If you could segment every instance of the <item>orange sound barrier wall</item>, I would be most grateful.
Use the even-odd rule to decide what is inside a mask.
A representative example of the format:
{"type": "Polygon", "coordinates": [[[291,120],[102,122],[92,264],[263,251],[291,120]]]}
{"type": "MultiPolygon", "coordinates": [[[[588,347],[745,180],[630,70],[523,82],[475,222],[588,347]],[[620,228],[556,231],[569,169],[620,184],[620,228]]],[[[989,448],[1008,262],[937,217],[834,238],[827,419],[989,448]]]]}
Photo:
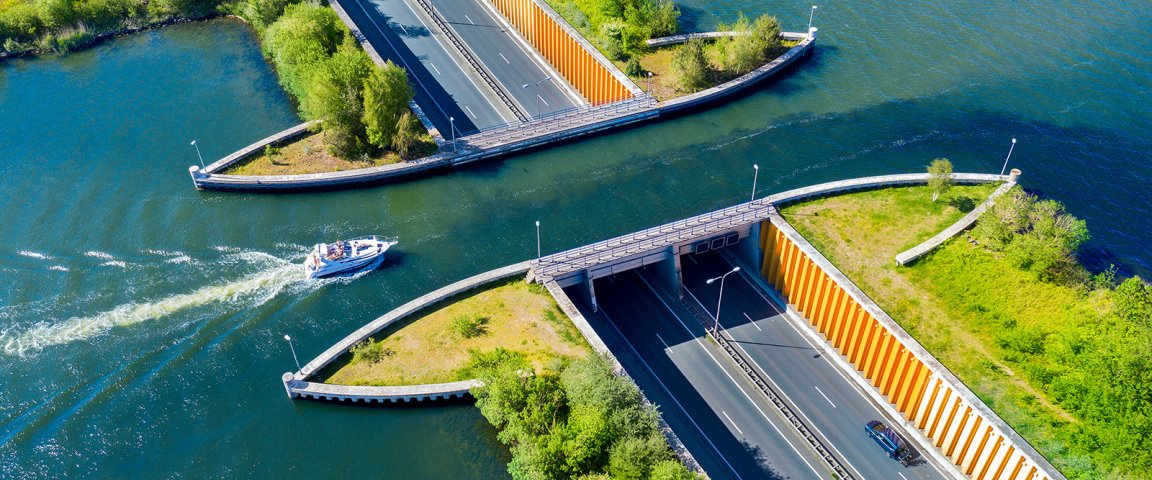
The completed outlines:
{"type": "Polygon", "coordinates": [[[632,93],[586,50],[559,24],[533,0],[491,0],[496,9],[501,12],[531,45],[578,91],[593,105],[615,102],[632,97],[632,93]]]}
{"type": "Polygon", "coordinates": [[[969,403],[943,378],[907,348],[904,344],[819,266],[770,220],[762,223],[760,243],[762,253],[761,274],[770,283],[884,396],[965,474],[977,479],[1000,479],[1025,480],[1050,478],[1003,433],[969,403]]]}

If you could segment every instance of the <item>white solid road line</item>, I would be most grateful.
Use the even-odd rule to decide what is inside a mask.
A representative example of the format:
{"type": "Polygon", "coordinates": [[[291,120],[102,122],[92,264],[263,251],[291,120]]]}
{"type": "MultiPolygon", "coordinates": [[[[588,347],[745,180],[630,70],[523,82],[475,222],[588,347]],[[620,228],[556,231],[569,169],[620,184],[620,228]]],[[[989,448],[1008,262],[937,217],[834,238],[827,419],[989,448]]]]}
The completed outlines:
{"type": "Polygon", "coordinates": [[[507,63],[505,64],[510,64],[510,61],[500,52],[498,52],[498,55],[507,63]]]}
{"type": "Polygon", "coordinates": [[[712,354],[701,340],[691,330],[676,313],[663,299],[647,281],[643,276],[639,277],[656,297],[689,334],[693,336],[693,339],[709,357],[721,370],[768,423],[793,450],[800,459],[816,474],[817,478],[822,478],[821,473],[814,468],[808,460],[759,406],[747,392],[712,354]]]}
{"type": "Polygon", "coordinates": [[[669,346],[665,340],[657,333],[656,332],[656,336],[661,342],[665,347],[666,351],[671,355],[671,350],[669,346]]]}
{"type": "Polygon", "coordinates": [[[465,13],[465,17],[472,25],[476,25],[474,21],[466,14],[465,13]]]}
{"type": "Polygon", "coordinates": [[[744,436],[744,433],[725,411],[722,410],[721,412],[728,420],[737,431],[739,433],[744,436]]]}
{"type": "Polygon", "coordinates": [[[743,314],[749,321],[754,327],[761,331],[763,331],[763,329],[757,325],[756,321],[751,318],[748,314],[747,312],[742,312],[743,314]]]}
{"type": "Polygon", "coordinates": [[[537,96],[540,101],[544,103],[544,105],[550,107],[550,104],[545,100],[538,94],[537,96]]]}
{"type": "Polygon", "coordinates": [[[702,438],[708,443],[737,479],[742,478],[736,470],[719,449],[715,445],[699,425],[695,421],[688,412],[651,368],[632,344],[627,339],[607,313],[601,309],[600,313],[633,353],[661,388],[695,428],[702,438]]]}
{"type": "Polygon", "coordinates": [[[440,71],[435,67],[434,63],[430,62],[428,62],[428,64],[435,72],[436,70],[437,75],[442,75],[440,71]]]}
{"type": "Polygon", "coordinates": [[[830,404],[834,407],[832,408],[837,408],[835,404],[830,400],[828,396],[823,393],[818,387],[814,385],[814,387],[826,400],[830,404]]]}

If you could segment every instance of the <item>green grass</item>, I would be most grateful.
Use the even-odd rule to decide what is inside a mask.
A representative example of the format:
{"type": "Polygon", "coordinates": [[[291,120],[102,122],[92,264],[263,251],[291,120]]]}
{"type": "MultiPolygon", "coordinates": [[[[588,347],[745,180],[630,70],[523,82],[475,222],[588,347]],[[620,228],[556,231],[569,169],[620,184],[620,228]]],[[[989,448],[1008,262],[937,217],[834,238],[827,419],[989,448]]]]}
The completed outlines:
{"type": "MultiPolygon", "coordinates": [[[[280,147],[239,162],[227,168],[223,173],[237,175],[275,175],[321,173],[372,167],[396,163],[403,160],[398,154],[390,151],[378,156],[355,160],[344,159],[331,155],[323,141],[323,132],[306,135],[280,147]]],[[[437,149],[436,145],[425,131],[409,151],[409,158],[417,158],[433,154],[437,149]]]]}
{"type": "Polygon", "coordinates": [[[1110,290],[1039,281],[1035,274],[1017,269],[1007,260],[982,248],[962,234],[908,267],[895,266],[893,255],[939,232],[963,213],[952,205],[961,197],[976,198],[989,193],[993,187],[955,187],[949,195],[932,205],[927,187],[878,190],[823,199],[784,208],[783,215],[807,239],[998,414],[1069,478],[1149,478],[1148,472],[1132,465],[1148,465],[1150,456],[1140,431],[1149,427],[1138,420],[1129,425],[1108,410],[1109,404],[1096,398],[1110,395],[1123,397],[1123,387],[1108,383],[1105,372],[1094,371],[1090,365],[1109,365],[1095,356],[1123,358],[1121,353],[1101,353],[1110,350],[1123,351],[1134,327],[1116,319],[1110,290]]]}
{"type": "Polygon", "coordinates": [[[519,278],[513,278],[478,291],[466,293],[435,306],[375,335],[374,340],[386,354],[378,361],[359,361],[346,354],[319,375],[325,383],[352,385],[407,385],[464,380],[463,368],[469,359],[469,350],[489,351],[499,347],[523,353],[538,372],[561,357],[585,357],[592,351],[574,325],[559,309],[549,293],[535,284],[529,285],[519,278]],[[453,324],[475,323],[482,327],[477,329],[455,328],[453,324]]]}

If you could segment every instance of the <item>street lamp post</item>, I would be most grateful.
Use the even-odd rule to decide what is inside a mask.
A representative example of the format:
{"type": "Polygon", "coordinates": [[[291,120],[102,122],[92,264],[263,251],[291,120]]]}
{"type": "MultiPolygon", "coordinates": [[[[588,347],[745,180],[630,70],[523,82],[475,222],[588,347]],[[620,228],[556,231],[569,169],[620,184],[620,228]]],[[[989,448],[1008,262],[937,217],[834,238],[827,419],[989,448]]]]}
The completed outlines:
{"type": "Polygon", "coordinates": [[[543,101],[540,92],[540,84],[544,82],[548,81],[552,79],[552,77],[548,76],[536,82],[532,83],[525,84],[521,87],[526,89],[531,86],[535,86],[536,95],[538,99],[537,104],[538,108],[537,109],[536,116],[540,116],[542,109],[541,102],[543,101]]]}
{"type": "Polygon", "coordinates": [[[725,278],[729,275],[740,271],[740,267],[736,266],[730,271],[720,276],[709,279],[705,282],[710,285],[717,280],[721,280],[720,289],[717,305],[713,335],[718,338],[719,336],[719,318],[725,278]]]}
{"type": "Polygon", "coordinates": [[[752,189],[751,200],[749,201],[754,201],[755,199],[756,188],[758,177],[758,173],[759,169],[758,164],[753,164],[754,172],[754,180],[752,189]]]}
{"type": "Polygon", "coordinates": [[[298,373],[301,369],[301,368],[292,343],[290,335],[284,335],[284,338],[288,343],[294,359],[298,373]]]}
{"type": "Polygon", "coordinates": [[[454,117],[450,117],[450,126],[452,142],[453,150],[454,153],[457,152],[456,143],[456,134],[454,126],[454,117]]]}
{"type": "Polygon", "coordinates": [[[198,148],[197,142],[198,141],[195,140],[191,141],[191,145],[195,147],[196,151],[202,167],[202,170],[206,168],[201,154],[198,148]]]}
{"type": "Polygon", "coordinates": [[[647,73],[648,89],[648,93],[651,97],[653,95],[651,83],[653,74],[653,72],[649,71],[647,73]]]}
{"type": "Polygon", "coordinates": [[[540,225],[540,221],[535,221],[537,244],[537,260],[539,260],[541,256],[541,244],[540,225]]]}
{"type": "Polygon", "coordinates": [[[1015,145],[1017,141],[1016,138],[1011,138],[1011,144],[1010,149],[1007,155],[1002,168],[1000,175],[1003,176],[1006,169],[1007,164],[1009,160],[1015,145]]]}
{"type": "Polygon", "coordinates": [[[813,5],[811,7],[810,13],[810,17],[808,27],[809,37],[811,37],[812,33],[812,26],[814,15],[814,13],[818,7],[819,6],[813,5]]]}

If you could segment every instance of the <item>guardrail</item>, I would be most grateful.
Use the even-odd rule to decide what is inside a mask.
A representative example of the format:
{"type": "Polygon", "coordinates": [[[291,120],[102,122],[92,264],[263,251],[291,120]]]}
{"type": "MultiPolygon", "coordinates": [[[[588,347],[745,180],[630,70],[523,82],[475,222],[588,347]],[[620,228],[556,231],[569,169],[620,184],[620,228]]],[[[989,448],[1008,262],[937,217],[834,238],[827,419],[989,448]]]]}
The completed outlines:
{"type": "Polygon", "coordinates": [[[781,413],[789,423],[805,440],[834,472],[840,479],[851,480],[855,478],[800,418],[784,400],[762,377],[732,344],[732,340],[727,338],[722,326],[717,325],[718,332],[711,329],[705,316],[696,305],[689,301],[687,297],[681,297],[681,303],[704,328],[710,338],[713,338],[745,374],[781,413]]]}
{"type": "Polygon", "coordinates": [[[625,116],[637,112],[656,107],[655,97],[645,96],[608,104],[589,107],[575,107],[540,116],[526,123],[508,124],[483,130],[465,137],[457,138],[458,142],[464,142],[466,147],[483,148],[508,142],[562,131],[574,127],[625,116]]]}
{"type": "Polygon", "coordinates": [[[427,0],[415,0],[418,5],[429,15],[437,27],[441,30],[474,70],[479,74],[484,81],[521,122],[528,122],[529,118],[510,97],[508,93],[498,81],[497,83],[485,66],[478,60],[470,49],[447,24],[435,10],[433,6],[429,4],[427,0]]]}

